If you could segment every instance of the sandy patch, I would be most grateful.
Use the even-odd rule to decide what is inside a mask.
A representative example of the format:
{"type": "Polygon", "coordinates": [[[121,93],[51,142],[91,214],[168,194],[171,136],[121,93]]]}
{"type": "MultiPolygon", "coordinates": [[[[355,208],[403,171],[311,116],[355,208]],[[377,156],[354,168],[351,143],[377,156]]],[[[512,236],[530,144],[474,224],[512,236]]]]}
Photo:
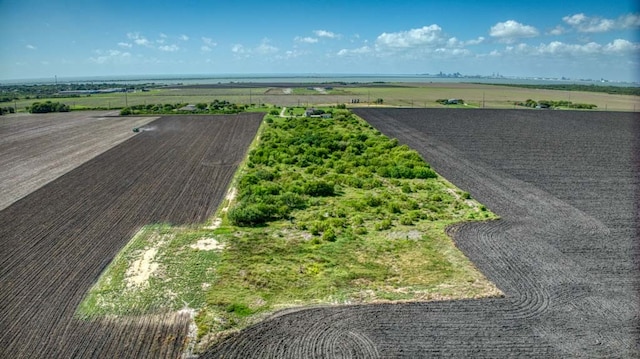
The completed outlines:
{"type": "Polygon", "coordinates": [[[135,287],[139,287],[146,284],[151,275],[158,269],[158,263],[153,262],[153,261],[158,251],[158,249],[154,247],[145,251],[140,259],[133,262],[126,272],[126,278],[127,288],[135,287]]]}
{"type": "MultiPolygon", "coordinates": [[[[226,213],[229,209],[232,202],[235,198],[237,195],[237,189],[234,187],[228,191],[226,196],[225,197],[226,204],[225,205],[221,210],[221,212],[226,213]]],[[[212,221],[211,225],[203,227],[206,229],[214,230],[220,227],[222,223],[222,219],[220,217],[216,217],[212,219],[212,221]]]]}
{"type": "Polygon", "coordinates": [[[194,249],[209,251],[207,250],[221,250],[224,248],[224,244],[223,244],[219,242],[214,238],[210,237],[206,237],[201,239],[197,242],[189,246],[194,249]]]}

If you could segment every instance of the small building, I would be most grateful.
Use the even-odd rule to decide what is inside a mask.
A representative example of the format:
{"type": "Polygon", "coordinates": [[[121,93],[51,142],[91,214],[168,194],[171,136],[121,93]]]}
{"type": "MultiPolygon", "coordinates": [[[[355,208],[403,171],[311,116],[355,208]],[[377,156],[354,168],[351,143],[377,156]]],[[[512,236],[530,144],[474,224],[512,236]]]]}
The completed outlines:
{"type": "Polygon", "coordinates": [[[189,104],[179,109],[179,111],[194,111],[196,110],[196,106],[191,104],[189,104]]]}

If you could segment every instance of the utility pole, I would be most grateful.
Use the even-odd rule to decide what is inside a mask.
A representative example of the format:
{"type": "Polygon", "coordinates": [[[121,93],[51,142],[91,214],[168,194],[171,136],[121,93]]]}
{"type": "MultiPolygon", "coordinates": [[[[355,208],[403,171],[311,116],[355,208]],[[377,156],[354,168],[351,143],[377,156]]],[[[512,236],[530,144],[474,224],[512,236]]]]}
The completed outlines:
{"type": "Polygon", "coordinates": [[[125,107],[129,107],[128,106],[127,91],[128,92],[126,88],[125,89],[125,93],[124,91],[125,97],[125,107]]]}
{"type": "Polygon", "coordinates": [[[482,109],[483,108],[485,108],[485,94],[483,91],[482,109]]]}

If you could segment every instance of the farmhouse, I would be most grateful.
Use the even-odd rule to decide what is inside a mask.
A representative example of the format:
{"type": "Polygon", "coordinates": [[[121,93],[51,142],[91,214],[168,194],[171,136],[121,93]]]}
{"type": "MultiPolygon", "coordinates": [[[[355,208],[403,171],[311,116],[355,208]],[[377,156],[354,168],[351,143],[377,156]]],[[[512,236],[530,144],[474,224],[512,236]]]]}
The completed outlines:
{"type": "Polygon", "coordinates": [[[310,108],[305,110],[305,117],[313,117],[332,118],[331,113],[326,113],[324,110],[320,109],[310,108]]]}

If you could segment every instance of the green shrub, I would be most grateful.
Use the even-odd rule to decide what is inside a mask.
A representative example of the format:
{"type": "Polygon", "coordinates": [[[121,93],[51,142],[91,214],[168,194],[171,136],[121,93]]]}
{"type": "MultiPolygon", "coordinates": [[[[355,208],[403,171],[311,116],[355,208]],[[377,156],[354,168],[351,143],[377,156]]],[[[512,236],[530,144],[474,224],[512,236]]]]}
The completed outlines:
{"type": "Polygon", "coordinates": [[[255,226],[263,224],[272,219],[271,212],[273,211],[269,207],[263,204],[252,204],[240,203],[228,211],[227,216],[231,223],[238,226],[255,226]]]}
{"type": "Polygon", "coordinates": [[[310,181],[305,183],[303,187],[303,193],[304,193],[310,196],[319,197],[333,196],[335,193],[335,185],[332,183],[330,183],[320,180],[316,181],[310,181]]]}
{"type": "Polygon", "coordinates": [[[392,223],[390,219],[386,218],[381,221],[376,223],[374,226],[374,227],[377,231],[381,231],[390,229],[392,227],[392,223]]]}

